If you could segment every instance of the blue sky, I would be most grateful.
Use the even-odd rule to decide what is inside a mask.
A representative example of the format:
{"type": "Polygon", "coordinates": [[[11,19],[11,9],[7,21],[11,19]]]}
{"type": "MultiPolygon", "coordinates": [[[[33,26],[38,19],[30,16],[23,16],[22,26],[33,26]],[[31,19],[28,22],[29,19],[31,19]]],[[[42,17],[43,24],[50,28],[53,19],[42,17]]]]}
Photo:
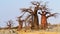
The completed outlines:
{"type": "MultiPolygon", "coordinates": [[[[24,7],[28,7],[31,6],[31,3],[29,3],[34,0],[5,0],[0,0],[0,26],[6,26],[6,23],[4,23],[11,19],[14,21],[14,23],[16,23],[15,25],[17,25],[17,24],[16,21],[15,21],[17,16],[21,15],[20,14],[20,10],[19,9],[24,7]]],[[[53,10],[50,11],[54,13],[57,12],[55,13],[60,13],[60,7],[59,9],[60,5],[59,2],[60,4],[60,0],[42,0],[41,1],[48,2],[48,7],[53,10]]],[[[52,17],[48,19],[48,23],[49,22],[52,24],[60,23],[60,14],[59,17],[55,18],[52,17]]],[[[33,1],[39,1],[41,0],[35,0],[33,1]]]]}

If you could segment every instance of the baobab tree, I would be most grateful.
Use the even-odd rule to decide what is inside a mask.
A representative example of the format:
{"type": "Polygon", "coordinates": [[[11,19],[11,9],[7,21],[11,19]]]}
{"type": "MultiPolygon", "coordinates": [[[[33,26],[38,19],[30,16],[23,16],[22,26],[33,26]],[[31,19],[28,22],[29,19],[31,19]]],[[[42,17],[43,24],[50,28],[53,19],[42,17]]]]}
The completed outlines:
{"type": "Polygon", "coordinates": [[[30,6],[30,8],[21,8],[22,12],[27,12],[31,14],[32,18],[32,25],[31,23],[32,27],[30,28],[34,29],[38,29],[39,28],[39,24],[38,15],[37,14],[39,13],[37,13],[40,8],[40,3],[38,2],[31,2],[33,6],[34,4],[35,6],[33,10],[30,6]]]}
{"type": "Polygon", "coordinates": [[[19,24],[18,29],[18,31],[22,29],[23,23],[25,23],[25,30],[27,27],[27,22],[31,15],[27,16],[24,20],[20,19],[24,16],[25,12],[20,16],[16,18],[18,18],[18,20],[17,20],[19,24]]]}
{"type": "Polygon", "coordinates": [[[9,30],[10,29],[11,29],[13,25],[14,25],[12,20],[9,20],[7,24],[9,30]]]}
{"type": "Polygon", "coordinates": [[[38,14],[42,15],[41,16],[41,27],[42,29],[46,29],[48,24],[47,23],[47,18],[51,17],[52,16],[56,16],[57,13],[52,14],[49,12],[47,6],[46,8],[46,3],[45,5],[41,4],[41,2],[34,1],[30,3],[33,3],[31,4],[35,6],[34,7],[33,10],[30,6],[30,8],[24,8],[20,9],[23,11],[21,12],[26,12],[30,13],[32,17],[32,22],[33,20],[32,24],[31,24],[33,29],[39,29],[39,25],[38,14]],[[41,10],[39,13],[38,10],[41,10]],[[48,14],[48,15],[47,16],[47,14],[48,14]]]}
{"type": "Polygon", "coordinates": [[[22,16],[25,14],[24,12],[21,16],[17,17],[19,19],[17,20],[19,25],[17,31],[18,29],[18,31],[22,29],[23,23],[24,20],[21,20],[22,16]]]}
{"type": "Polygon", "coordinates": [[[28,28],[29,28],[28,21],[30,20],[30,16],[32,15],[30,15],[25,18],[23,23],[26,25],[24,27],[25,31],[24,29],[25,33],[28,28]]]}
{"type": "Polygon", "coordinates": [[[47,6],[46,8],[46,4],[44,5],[42,5],[40,10],[42,11],[38,13],[41,15],[41,29],[46,29],[48,25],[47,19],[50,17],[54,16],[55,17],[56,17],[58,13],[53,13],[52,15],[50,11],[49,13],[47,6]],[[47,14],[48,14],[48,15],[47,16],[47,14]]]}

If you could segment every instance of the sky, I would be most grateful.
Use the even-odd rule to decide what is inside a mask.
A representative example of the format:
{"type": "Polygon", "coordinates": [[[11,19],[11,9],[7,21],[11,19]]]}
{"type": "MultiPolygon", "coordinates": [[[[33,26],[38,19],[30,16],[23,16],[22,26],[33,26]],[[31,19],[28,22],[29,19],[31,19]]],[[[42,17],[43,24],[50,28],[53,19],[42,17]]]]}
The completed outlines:
{"type": "MultiPolygon", "coordinates": [[[[60,4],[59,4],[60,3],[60,0],[0,0],[0,27],[3,27],[6,26],[6,23],[8,20],[12,19],[14,22],[16,27],[19,24],[17,23],[16,18],[17,18],[17,16],[18,16],[22,14],[20,12],[21,11],[20,8],[23,8],[23,7],[29,7],[30,6],[33,5],[30,3],[31,1],[43,1],[43,2],[48,2],[47,4],[48,4],[48,6],[51,9],[52,9],[51,12],[53,12],[53,13],[60,13],[60,8],[59,7],[60,7],[60,4]]],[[[51,23],[51,24],[59,24],[60,23],[60,15],[59,16],[57,16],[57,18],[51,17],[48,20],[49,23],[51,23]]],[[[41,21],[41,20],[38,20],[41,21]]],[[[39,18],[40,19],[40,18],[39,18]]]]}

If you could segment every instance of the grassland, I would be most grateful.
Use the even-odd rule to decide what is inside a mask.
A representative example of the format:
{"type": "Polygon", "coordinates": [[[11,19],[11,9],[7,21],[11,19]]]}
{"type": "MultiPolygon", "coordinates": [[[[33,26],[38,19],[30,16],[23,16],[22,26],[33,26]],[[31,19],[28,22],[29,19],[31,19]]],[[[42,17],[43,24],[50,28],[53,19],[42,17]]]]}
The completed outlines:
{"type": "Polygon", "coordinates": [[[36,30],[38,31],[34,30],[30,30],[32,29],[28,30],[22,29],[23,30],[17,31],[17,29],[2,29],[0,30],[0,34],[60,34],[60,25],[56,26],[57,27],[54,26],[53,28],[49,28],[45,30],[36,30]]]}

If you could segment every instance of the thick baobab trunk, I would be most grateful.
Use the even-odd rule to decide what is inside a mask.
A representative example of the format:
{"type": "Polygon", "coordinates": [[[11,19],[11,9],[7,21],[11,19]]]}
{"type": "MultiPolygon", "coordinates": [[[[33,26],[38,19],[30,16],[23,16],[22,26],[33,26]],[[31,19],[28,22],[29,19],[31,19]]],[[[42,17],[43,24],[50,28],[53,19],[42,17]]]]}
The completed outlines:
{"type": "Polygon", "coordinates": [[[18,26],[18,31],[22,29],[21,25],[18,26]]]}
{"type": "Polygon", "coordinates": [[[22,28],[23,23],[19,23],[18,30],[21,30],[22,28]]]}
{"type": "Polygon", "coordinates": [[[41,27],[42,29],[46,29],[47,27],[47,20],[46,15],[41,15],[41,27]]]}
{"type": "Polygon", "coordinates": [[[39,29],[39,24],[38,19],[37,10],[38,12],[38,7],[39,6],[35,7],[34,11],[33,20],[34,25],[34,29],[39,29]]]}
{"type": "Polygon", "coordinates": [[[23,23],[24,22],[20,23],[21,28],[22,30],[23,23]]]}
{"type": "Polygon", "coordinates": [[[18,31],[22,29],[23,23],[22,21],[19,21],[18,31]]]}
{"type": "Polygon", "coordinates": [[[39,29],[38,17],[35,13],[34,18],[34,29],[39,29]]]}
{"type": "Polygon", "coordinates": [[[39,29],[39,24],[38,19],[37,10],[36,12],[32,17],[31,29],[39,29]]]}

